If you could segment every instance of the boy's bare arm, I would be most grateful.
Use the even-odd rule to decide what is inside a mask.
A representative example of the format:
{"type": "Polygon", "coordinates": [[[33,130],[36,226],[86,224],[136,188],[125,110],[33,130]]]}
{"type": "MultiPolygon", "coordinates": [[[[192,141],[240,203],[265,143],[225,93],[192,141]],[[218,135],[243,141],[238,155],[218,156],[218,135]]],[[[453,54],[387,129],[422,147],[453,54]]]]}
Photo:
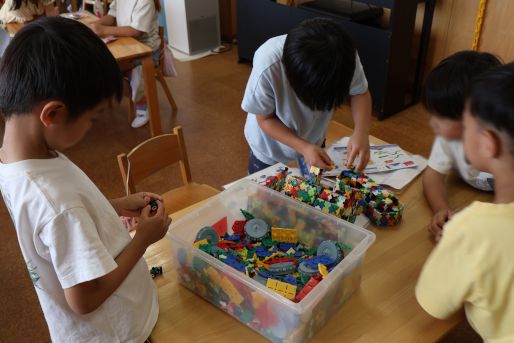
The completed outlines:
{"type": "Polygon", "coordinates": [[[443,226],[448,219],[450,213],[447,198],[445,175],[440,173],[429,167],[427,167],[423,174],[423,189],[425,197],[434,214],[429,230],[437,240],[440,238],[443,226]]]}
{"type": "Polygon", "coordinates": [[[281,122],[275,114],[271,114],[267,115],[255,115],[259,126],[266,134],[280,142],[294,149],[298,152],[303,155],[307,163],[324,169],[330,169],[333,163],[327,153],[320,147],[301,138],[289,128],[281,122]]]}
{"type": "Polygon", "coordinates": [[[423,189],[425,197],[430,207],[434,213],[444,210],[448,210],[448,205],[446,188],[445,175],[440,173],[429,167],[427,167],[423,174],[423,189]]]}
{"type": "Polygon", "coordinates": [[[105,26],[116,26],[116,18],[110,15],[104,15],[99,19],[97,20],[90,24],[97,24],[105,26]]]}
{"type": "Polygon", "coordinates": [[[359,163],[356,167],[356,170],[360,171],[365,168],[370,158],[369,137],[369,133],[371,120],[372,104],[372,98],[368,90],[366,93],[358,95],[351,96],[351,108],[354,125],[354,132],[348,144],[348,157],[347,166],[351,167],[355,159],[359,156],[359,163]]]}
{"type": "Polygon", "coordinates": [[[98,22],[89,25],[92,30],[100,37],[110,36],[123,37],[132,37],[136,38],[143,34],[143,32],[135,29],[130,26],[118,26],[104,25],[98,22]]]}
{"type": "Polygon", "coordinates": [[[70,288],[64,289],[65,297],[68,304],[73,311],[79,314],[87,314],[97,309],[120,285],[146,251],[148,246],[162,238],[166,232],[171,221],[163,207],[162,203],[158,200],[158,208],[156,213],[151,217],[149,205],[142,210],[138,229],[133,239],[115,259],[118,266],[115,270],[97,279],[78,284],[70,288]]]}

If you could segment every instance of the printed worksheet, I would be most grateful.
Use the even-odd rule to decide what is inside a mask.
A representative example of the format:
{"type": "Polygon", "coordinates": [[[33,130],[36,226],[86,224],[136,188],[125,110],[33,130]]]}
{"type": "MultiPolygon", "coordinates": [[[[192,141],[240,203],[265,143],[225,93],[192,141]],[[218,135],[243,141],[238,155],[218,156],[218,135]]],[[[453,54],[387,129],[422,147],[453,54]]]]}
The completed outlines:
{"type": "MultiPolygon", "coordinates": [[[[363,172],[367,174],[379,173],[391,171],[408,168],[413,168],[417,167],[416,160],[402,149],[396,144],[388,144],[384,145],[370,146],[370,160],[363,172]]],[[[342,170],[347,169],[345,165],[347,158],[347,145],[349,138],[345,137],[332,145],[327,150],[328,155],[330,156],[334,163],[334,170],[324,172],[324,176],[338,176],[342,170]]],[[[354,165],[358,164],[358,160],[354,161],[354,165]]]]}

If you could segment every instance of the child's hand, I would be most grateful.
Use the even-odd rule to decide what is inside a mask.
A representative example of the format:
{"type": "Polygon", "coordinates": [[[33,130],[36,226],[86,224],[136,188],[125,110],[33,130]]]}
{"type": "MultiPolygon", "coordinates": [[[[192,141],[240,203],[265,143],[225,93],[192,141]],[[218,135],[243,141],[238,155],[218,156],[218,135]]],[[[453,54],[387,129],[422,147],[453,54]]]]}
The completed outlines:
{"type": "Polygon", "coordinates": [[[370,153],[369,140],[368,135],[359,135],[355,132],[350,138],[347,147],[347,158],[346,167],[350,169],[353,165],[354,161],[358,158],[359,160],[358,164],[354,169],[359,172],[363,170],[367,165],[370,158],[370,153]]]}
{"type": "Polygon", "coordinates": [[[450,219],[453,214],[453,212],[447,209],[446,209],[436,212],[433,217],[431,224],[428,229],[431,235],[433,236],[436,243],[442,238],[443,228],[444,224],[450,219]]]}
{"type": "Polygon", "coordinates": [[[161,201],[163,200],[161,196],[157,194],[146,192],[139,192],[125,197],[111,200],[111,204],[112,204],[116,211],[120,216],[133,217],[139,217],[142,209],[146,207],[152,199],[155,199],[161,201]]]}
{"type": "Polygon", "coordinates": [[[158,199],[157,204],[158,208],[153,215],[149,205],[142,209],[138,225],[134,239],[141,241],[144,246],[148,246],[163,238],[166,233],[171,222],[171,219],[166,211],[162,202],[158,199]]]}
{"type": "Polygon", "coordinates": [[[315,166],[325,170],[329,170],[333,169],[334,163],[324,149],[314,144],[310,144],[301,152],[304,157],[306,163],[312,166],[315,166]]]}

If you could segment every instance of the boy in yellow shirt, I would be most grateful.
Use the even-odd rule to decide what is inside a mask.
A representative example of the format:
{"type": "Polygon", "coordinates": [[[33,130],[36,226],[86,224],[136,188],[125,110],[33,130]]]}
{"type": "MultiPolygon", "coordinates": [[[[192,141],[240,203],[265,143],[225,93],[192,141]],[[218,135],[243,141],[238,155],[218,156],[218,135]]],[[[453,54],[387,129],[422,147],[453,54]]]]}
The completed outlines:
{"type": "Polygon", "coordinates": [[[514,63],[491,69],[478,77],[471,88],[464,114],[464,151],[471,164],[476,168],[493,174],[495,181],[494,186],[495,196],[494,203],[475,202],[454,216],[445,227],[445,233],[423,267],[416,289],[416,295],[419,303],[425,310],[436,318],[445,319],[464,306],[468,321],[486,342],[514,342],[514,262],[514,112],[514,63]]]}

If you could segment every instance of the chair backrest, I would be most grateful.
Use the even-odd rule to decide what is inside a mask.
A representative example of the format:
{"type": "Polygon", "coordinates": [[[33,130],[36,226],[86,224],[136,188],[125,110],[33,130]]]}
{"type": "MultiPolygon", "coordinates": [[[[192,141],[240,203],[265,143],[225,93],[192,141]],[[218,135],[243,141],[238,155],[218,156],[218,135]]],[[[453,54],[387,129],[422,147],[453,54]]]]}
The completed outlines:
{"type": "Polygon", "coordinates": [[[128,194],[136,193],[136,185],[143,180],[151,175],[167,166],[179,163],[182,177],[183,183],[187,184],[191,182],[191,174],[181,126],[178,126],[173,129],[173,134],[164,134],[151,138],[140,144],[127,154],[120,154],[117,158],[122,178],[128,194]]]}

